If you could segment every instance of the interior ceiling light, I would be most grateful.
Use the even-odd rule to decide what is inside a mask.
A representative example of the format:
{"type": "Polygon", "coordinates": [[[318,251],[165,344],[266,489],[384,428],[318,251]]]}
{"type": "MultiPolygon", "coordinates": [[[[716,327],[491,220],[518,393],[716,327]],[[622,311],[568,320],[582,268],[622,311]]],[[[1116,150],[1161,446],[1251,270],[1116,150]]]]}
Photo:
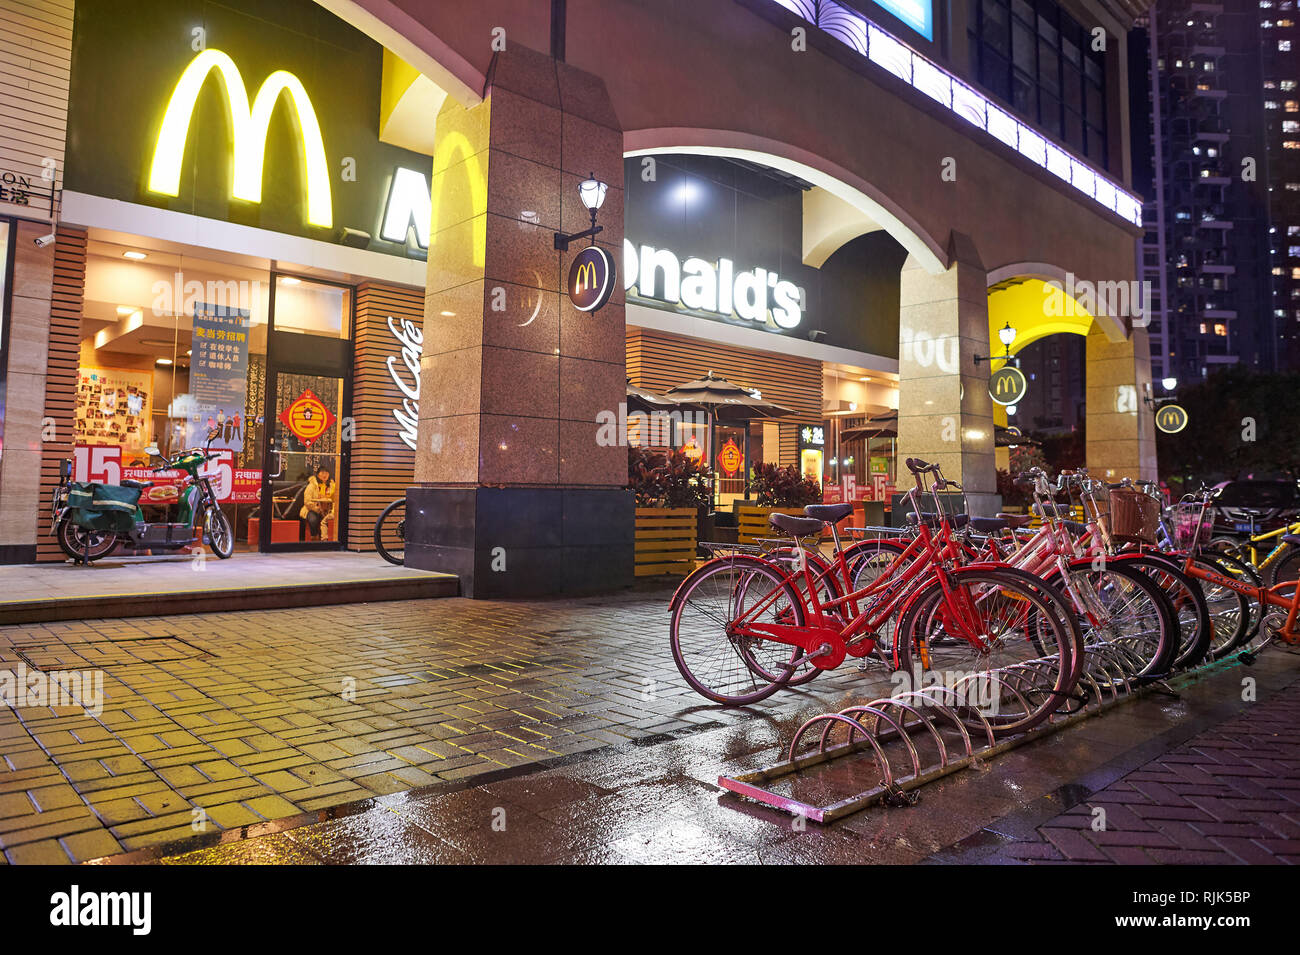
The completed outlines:
{"type": "Polygon", "coordinates": [[[129,259],[138,261],[147,259],[147,254],[143,252],[131,250],[123,253],[123,257],[129,259]]]}

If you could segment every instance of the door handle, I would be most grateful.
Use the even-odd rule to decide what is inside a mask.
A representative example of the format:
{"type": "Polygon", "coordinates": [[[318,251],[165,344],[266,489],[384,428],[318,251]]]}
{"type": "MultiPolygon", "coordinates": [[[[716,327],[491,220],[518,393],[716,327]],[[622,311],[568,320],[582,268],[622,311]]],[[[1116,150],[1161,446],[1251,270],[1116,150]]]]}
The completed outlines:
{"type": "Polygon", "coordinates": [[[276,449],[271,449],[270,453],[276,456],[277,470],[269,476],[273,479],[280,477],[283,472],[283,458],[280,450],[276,449]]]}

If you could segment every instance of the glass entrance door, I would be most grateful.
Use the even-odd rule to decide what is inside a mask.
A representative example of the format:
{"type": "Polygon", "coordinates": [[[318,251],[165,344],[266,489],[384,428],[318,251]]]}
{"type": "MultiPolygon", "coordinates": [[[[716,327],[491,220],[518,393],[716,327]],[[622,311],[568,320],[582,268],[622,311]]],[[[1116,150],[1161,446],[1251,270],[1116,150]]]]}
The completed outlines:
{"type": "Polygon", "coordinates": [[[270,521],[261,521],[258,529],[261,549],[334,548],[340,546],[346,498],[343,491],[346,480],[343,441],[345,382],[343,377],[285,371],[273,372],[268,383],[271,414],[267,417],[261,514],[271,514],[270,521]]]}

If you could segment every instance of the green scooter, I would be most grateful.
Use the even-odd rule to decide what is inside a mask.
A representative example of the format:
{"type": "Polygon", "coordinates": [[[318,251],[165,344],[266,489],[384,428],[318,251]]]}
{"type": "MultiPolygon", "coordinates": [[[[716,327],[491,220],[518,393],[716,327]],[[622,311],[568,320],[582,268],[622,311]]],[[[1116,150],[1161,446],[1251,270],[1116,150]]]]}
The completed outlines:
{"type": "Polygon", "coordinates": [[[207,461],[221,457],[209,449],[218,429],[210,430],[206,447],[186,450],[169,459],[162,456],[155,445],[145,451],[163,462],[151,471],[182,470],[188,476],[181,487],[174,521],[146,521],[138,501],[141,493],[153,484],[149,481],[123,480],[120,485],[79,484],[71,481],[73,466],[71,459],[63,461],[60,484],[54,489],[52,530],[62,550],[75,562],[88,564],[109,555],[119,544],[153,550],[183,550],[195,544],[196,529],[202,528],[204,541],[219,558],[230,558],[234,550],[234,533],[229,520],[219,506],[209,478],[198,472],[207,461]]]}

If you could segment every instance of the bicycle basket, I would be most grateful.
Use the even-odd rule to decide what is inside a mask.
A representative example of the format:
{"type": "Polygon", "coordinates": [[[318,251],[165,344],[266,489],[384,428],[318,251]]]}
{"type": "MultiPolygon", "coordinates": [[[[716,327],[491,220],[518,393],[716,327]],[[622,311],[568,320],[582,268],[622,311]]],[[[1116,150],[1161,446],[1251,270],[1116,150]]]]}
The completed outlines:
{"type": "Polygon", "coordinates": [[[1120,542],[1155,545],[1161,505],[1151,496],[1131,488],[1110,489],[1109,502],[1111,520],[1110,529],[1111,537],[1120,542]]]}
{"type": "Polygon", "coordinates": [[[1169,510],[1170,523],[1174,546],[1178,549],[1190,549],[1207,544],[1211,537],[1213,523],[1208,509],[1203,507],[1200,502],[1186,502],[1173,505],[1169,510]]]}

